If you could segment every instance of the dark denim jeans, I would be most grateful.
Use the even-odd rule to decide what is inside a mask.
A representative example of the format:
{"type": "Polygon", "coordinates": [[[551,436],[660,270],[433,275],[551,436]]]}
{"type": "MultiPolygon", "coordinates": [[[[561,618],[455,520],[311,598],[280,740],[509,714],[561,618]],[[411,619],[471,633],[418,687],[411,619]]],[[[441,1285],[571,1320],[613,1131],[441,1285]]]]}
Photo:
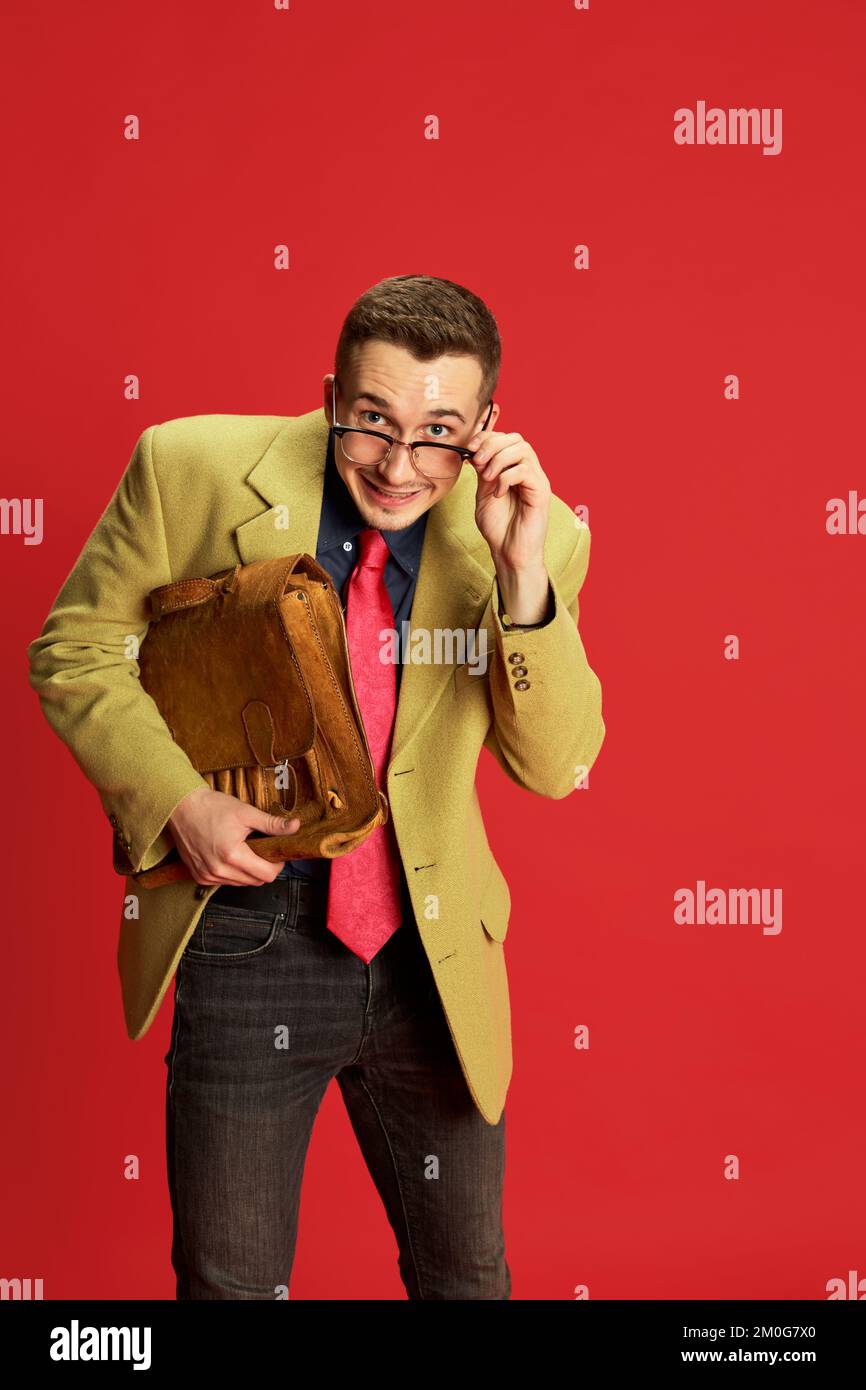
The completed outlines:
{"type": "MultiPolygon", "coordinates": [[[[270,1299],[286,1296],[293,1264],[303,1170],[314,1119],[329,1081],[336,1076],[360,1147],[396,1237],[399,1271],[409,1299],[510,1299],[511,1277],[504,1250],[502,1201],[505,1155],[505,1115],[492,1127],[477,1110],[466,1085],[416,925],[407,919],[367,966],[326,929],[322,887],[291,876],[256,890],[223,888],[213,895],[188,943],[177,972],[173,1024],[167,1066],[166,1118],[168,1177],[173,1219],[172,1259],[179,1300],[270,1299]]],[[[359,1251],[357,1287],[362,1298],[367,1270],[359,1251]]]]}

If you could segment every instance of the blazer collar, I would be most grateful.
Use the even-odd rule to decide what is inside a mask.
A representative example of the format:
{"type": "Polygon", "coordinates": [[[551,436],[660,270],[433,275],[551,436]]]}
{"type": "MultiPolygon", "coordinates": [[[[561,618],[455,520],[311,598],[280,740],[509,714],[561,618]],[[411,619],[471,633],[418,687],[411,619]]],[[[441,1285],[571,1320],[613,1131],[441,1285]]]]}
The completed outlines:
{"type": "MultiPolygon", "coordinates": [[[[316,554],[323,497],[329,430],[323,408],[286,420],[244,480],[268,503],[267,507],[237,527],[234,534],[240,560],[245,564],[295,553],[316,554]]],[[[479,629],[490,599],[495,571],[487,544],[474,523],[476,481],[470,468],[464,468],[453,488],[429,510],[411,616],[411,632],[479,629]]],[[[422,726],[455,668],[450,664],[408,661],[402,674],[390,759],[395,760],[422,726]]]]}

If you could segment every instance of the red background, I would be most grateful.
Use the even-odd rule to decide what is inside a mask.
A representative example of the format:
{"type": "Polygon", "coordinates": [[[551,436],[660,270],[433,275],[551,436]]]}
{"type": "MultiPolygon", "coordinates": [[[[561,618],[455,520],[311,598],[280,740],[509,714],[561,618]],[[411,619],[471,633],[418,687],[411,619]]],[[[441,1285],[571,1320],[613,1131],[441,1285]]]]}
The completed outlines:
{"type": "MultiPolygon", "coordinates": [[[[44,497],[44,543],[0,536],[7,621],[3,705],[6,750],[3,1026],[2,1276],[43,1277],[46,1297],[174,1298],[162,1111],[172,995],[140,1044],[125,1038],[115,960],[122,883],[111,871],[111,835],[96,794],[41,716],[24,655],[146,426],[175,416],[214,412],[298,414],[318,406],[343,314],[364,288],[391,274],[420,271],[461,281],[486,299],[502,328],[501,429],[522,432],[568,506],[588,505],[594,546],[579,621],[590,662],[602,680],[607,737],[587,790],[557,803],[522,793],[484,753],[479,786],[493,848],[512,885],[508,947],[516,1063],[507,1112],[506,1239],[516,1298],[570,1299],[579,1283],[595,1298],[824,1298],[827,1279],[866,1269],[863,1100],[864,536],[828,536],[826,501],[866,487],[862,454],[864,9],[857,3],[749,2],[560,3],[293,3],[286,14],[261,3],[15,4],[4,5],[5,262],[13,297],[4,335],[4,496],[44,497]],[[710,105],[784,108],[783,149],[675,146],[672,113],[703,99],[710,105]],[[783,888],[783,930],[676,925],[672,893],[701,879],[714,886],[783,888]],[[141,375],[141,401],[123,401],[125,373],[141,375]],[[273,246],[288,243],[291,270],[273,270],[273,246]],[[140,142],[121,138],[128,113],[141,116],[140,142]],[[140,1155],[141,1180],[123,1179],[124,1155],[140,1155]],[[740,375],[741,400],[723,399],[725,374],[740,375]],[[740,661],[722,658],[727,633],[741,638],[740,661]],[[572,268],[575,244],[589,245],[590,270],[572,268]],[[422,138],[427,114],[441,119],[439,142],[422,138]],[[571,1045],[579,1024],[590,1028],[589,1051],[571,1045]],[[727,1154],[742,1164],[738,1182],[722,1173],[727,1154]]],[[[393,1238],[333,1084],[318,1119],[308,1160],[292,1299],[403,1298],[393,1238]]]]}

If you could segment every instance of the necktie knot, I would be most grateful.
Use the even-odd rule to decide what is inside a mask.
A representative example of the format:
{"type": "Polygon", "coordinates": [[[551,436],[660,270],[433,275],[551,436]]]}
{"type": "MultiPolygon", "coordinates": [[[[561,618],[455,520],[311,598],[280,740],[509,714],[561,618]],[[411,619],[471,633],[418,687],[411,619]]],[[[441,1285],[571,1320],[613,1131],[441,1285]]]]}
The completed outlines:
{"type": "Polygon", "coordinates": [[[360,557],[357,566],[375,570],[384,570],[389,553],[386,541],[378,529],[369,528],[361,531],[359,538],[360,557]]]}

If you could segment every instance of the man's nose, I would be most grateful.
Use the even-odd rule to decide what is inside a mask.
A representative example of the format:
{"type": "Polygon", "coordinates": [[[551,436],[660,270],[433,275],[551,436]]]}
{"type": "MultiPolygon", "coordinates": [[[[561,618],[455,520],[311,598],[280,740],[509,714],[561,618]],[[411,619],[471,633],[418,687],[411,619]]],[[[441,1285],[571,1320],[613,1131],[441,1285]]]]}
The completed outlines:
{"type": "Polygon", "coordinates": [[[414,466],[410,447],[396,440],[391,449],[390,457],[378,467],[379,474],[391,487],[407,487],[412,483],[419,484],[423,481],[414,466]]]}

